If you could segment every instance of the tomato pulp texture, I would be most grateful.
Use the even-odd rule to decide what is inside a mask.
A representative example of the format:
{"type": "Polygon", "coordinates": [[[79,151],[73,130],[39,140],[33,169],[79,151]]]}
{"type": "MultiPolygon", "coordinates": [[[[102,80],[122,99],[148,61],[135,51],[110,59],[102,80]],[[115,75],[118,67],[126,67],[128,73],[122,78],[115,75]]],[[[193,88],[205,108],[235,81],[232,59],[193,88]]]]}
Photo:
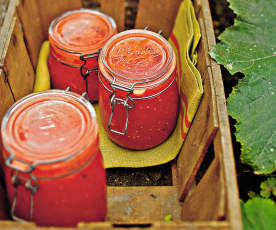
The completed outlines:
{"type": "Polygon", "coordinates": [[[107,42],[102,51],[99,60],[99,78],[101,82],[99,90],[99,102],[101,117],[105,130],[113,141],[123,147],[133,149],[140,150],[152,148],[167,139],[174,129],[177,120],[179,99],[176,81],[176,65],[175,56],[172,49],[167,41],[159,35],[149,31],[141,30],[129,30],[116,35],[107,42]],[[108,127],[112,111],[111,94],[115,91],[114,95],[119,103],[114,105],[114,109],[110,127],[112,129],[120,132],[124,132],[126,122],[127,114],[126,108],[121,100],[126,100],[128,92],[117,86],[130,87],[134,85],[133,89],[128,96],[132,97],[126,101],[133,108],[129,108],[126,135],[122,135],[111,131],[108,127]]]}
{"type": "Polygon", "coordinates": [[[74,93],[75,92],[81,94],[87,91],[89,99],[93,101],[98,101],[98,75],[97,71],[98,67],[98,56],[97,52],[101,49],[107,40],[116,33],[116,24],[112,18],[102,13],[96,11],[85,9],[72,11],[63,14],[52,22],[49,28],[50,54],[48,60],[48,65],[53,88],[60,89],[66,89],[69,85],[74,93]],[[87,89],[86,86],[86,80],[81,73],[85,74],[88,69],[90,69],[89,74],[87,77],[87,89]],[[80,60],[81,56],[83,56],[84,60],[80,60]],[[83,70],[80,69],[83,64],[84,66],[83,70]]]}
{"type": "Polygon", "coordinates": [[[16,171],[7,165],[5,167],[5,176],[9,200],[11,207],[15,196],[17,196],[14,215],[25,220],[31,220],[41,226],[76,226],[78,222],[103,221],[106,215],[106,177],[99,145],[98,130],[94,111],[92,105],[87,101],[76,94],[54,90],[30,96],[22,100],[9,111],[9,116],[3,119],[2,130],[4,149],[4,156],[6,160],[13,152],[16,159],[11,162],[16,171]],[[33,186],[38,185],[38,189],[31,197],[31,192],[24,184],[33,177],[37,178],[30,181],[33,186]],[[29,164],[39,163],[30,174],[23,171],[29,168],[29,164]],[[14,175],[17,181],[16,186],[11,182],[14,175]],[[33,218],[29,217],[32,208],[33,218]],[[31,199],[33,199],[33,207],[31,207],[31,199]]]}

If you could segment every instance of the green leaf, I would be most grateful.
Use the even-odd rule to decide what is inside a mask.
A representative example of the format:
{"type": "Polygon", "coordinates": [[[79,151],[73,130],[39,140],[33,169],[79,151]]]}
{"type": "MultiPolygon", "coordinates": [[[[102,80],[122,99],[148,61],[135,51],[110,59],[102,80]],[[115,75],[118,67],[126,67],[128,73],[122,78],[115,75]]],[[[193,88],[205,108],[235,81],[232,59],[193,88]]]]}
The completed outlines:
{"type": "Polygon", "coordinates": [[[172,222],[172,215],[170,214],[166,216],[165,216],[164,220],[167,222],[172,222]]]}
{"type": "Polygon", "coordinates": [[[235,134],[237,139],[241,144],[242,148],[241,160],[245,163],[251,165],[256,173],[261,174],[271,173],[276,170],[276,13],[275,15],[276,4],[276,0],[229,0],[230,6],[237,15],[234,25],[228,29],[218,37],[222,41],[212,49],[210,54],[219,64],[223,64],[231,74],[242,72],[245,76],[233,90],[227,101],[228,105],[229,114],[237,121],[235,134]]]}
{"type": "Polygon", "coordinates": [[[275,229],[276,223],[276,207],[275,203],[271,200],[269,199],[256,198],[249,200],[245,203],[242,202],[241,206],[242,210],[242,216],[244,228],[244,230],[270,230],[275,229]]]}
{"type": "Polygon", "coordinates": [[[268,198],[273,195],[276,197],[276,179],[275,177],[271,177],[261,183],[260,187],[261,189],[260,195],[265,198],[268,198]]]}

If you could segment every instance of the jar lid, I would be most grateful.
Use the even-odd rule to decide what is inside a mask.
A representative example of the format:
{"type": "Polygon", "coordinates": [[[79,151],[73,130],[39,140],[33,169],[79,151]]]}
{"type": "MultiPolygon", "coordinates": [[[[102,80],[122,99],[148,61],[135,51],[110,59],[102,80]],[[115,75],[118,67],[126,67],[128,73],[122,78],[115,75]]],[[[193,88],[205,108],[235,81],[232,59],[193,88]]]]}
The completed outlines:
{"type": "Polygon", "coordinates": [[[49,28],[49,34],[51,38],[55,41],[57,46],[66,50],[71,51],[86,53],[101,48],[106,41],[113,35],[116,28],[115,21],[110,17],[105,14],[101,13],[97,11],[86,9],[81,9],[67,12],[63,14],[52,22],[49,28]]]}
{"type": "Polygon", "coordinates": [[[1,129],[4,147],[9,155],[4,157],[12,157],[12,161],[14,167],[22,171],[27,171],[30,165],[42,165],[62,162],[77,156],[93,142],[97,141],[98,126],[97,125],[95,112],[93,106],[85,99],[77,94],[60,90],[50,90],[39,93],[32,94],[23,98],[17,102],[8,110],[3,119],[1,129]]]}
{"type": "Polygon", "coordinates": [[[107,71],[111,76],[108,77],[111,82],[114,76],[120,81],[138,84],[148,85],[160,83],[164,80],[166,80],[174,69],[175,65],[175,57],[172,48],[166,39],[165,39],[160,35],[151,31],[136,29],[122,32],[114,36],[106,43],[101,52],[100,59],[107,71]]]}
{"type": "Polygon", "coordinates": [[[98,49],[102,48],[105,43],[110,37],[116,33],[116,24],[114,20],[109,16],[103,13],[94,10],[86,9],[79,9],[81,10],[68,11],[52,21],[49,28],[49,39],[52,47],[57,48],[56,52],[58,53],[58,56],[68,56],[72,58],[77,55],[84,54],[88,54],[92,52],[96,52],[98,49]]]}

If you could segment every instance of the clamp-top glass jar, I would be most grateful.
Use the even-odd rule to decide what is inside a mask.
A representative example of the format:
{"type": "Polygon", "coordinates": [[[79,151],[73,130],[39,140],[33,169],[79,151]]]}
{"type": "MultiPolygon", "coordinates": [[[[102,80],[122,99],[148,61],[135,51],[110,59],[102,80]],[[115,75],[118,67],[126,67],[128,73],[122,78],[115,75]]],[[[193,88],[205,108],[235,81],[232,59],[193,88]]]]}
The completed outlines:
{"type": "Polygon", "coordinates": [[[1,130],[3,141],[5,164],[5,177],[12,218],[16,220],[24,220],[33,221],[39,225],[46,226],[76,226],[78,222],[103,221],[106,215],[106,178],[101,153],[98,146],[99,138],[95,112],[91,104],[81,96],[74,93],[58,90],[53,90],[40,93],[32,94],[20,100],[11,107],[3,118],[1,130]]]}
{"type": "Polygon", "coordinates": [[[64,89],[69,86],[71,87],[72,91],[80,94],[87,90],[89,99],[92,101],[98,101],[98,63],[97,61],[100,50],[108,39],[112,36],[117,33],[116,22],[110,17],[97,11],[86,9],[82,9],[80,10],[70,11],[63,14],[59,17],[53,20],[49,28],[50,53],[48,61],[49,70],[51,77],[52,87],[58,89],[64,89]]]}
{"type": "Polygon", "coordinates": [[[123,147],[140,150],[151,148],[161,143],[170,135],[174,128],[177,120],[179,98],[176,80],[176,58],[172,48],[168,42],[160,35],[151,31],[134,29],[122,32],[112,37],[105,45],[100,53],[99,62],[99,105],[104,128],[112,140],[123,147]]]}

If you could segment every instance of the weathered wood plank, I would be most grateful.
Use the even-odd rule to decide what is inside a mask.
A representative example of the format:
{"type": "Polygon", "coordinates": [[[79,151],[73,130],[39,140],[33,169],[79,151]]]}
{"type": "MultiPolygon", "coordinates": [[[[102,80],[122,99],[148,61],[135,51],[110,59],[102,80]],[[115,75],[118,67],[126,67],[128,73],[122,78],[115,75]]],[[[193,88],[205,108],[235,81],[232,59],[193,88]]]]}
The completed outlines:
{"type": "Polygon", "coordinates": [[[64,0],[60,1],[54,0],[46,0],[48,1],[42,0],[36,0],[38,5],[38,9],[40,13],[40,18],[42,26],[44,37],[43,39],[46,40],[48,37],[48,29],[51,21],[58,16],[67,11],[78,9],[80,9],[82,6],[81,0],[64,0]]]}
{"type": "MultiPolygon", "coordinates": [[[[185,230],[229,230],[231,229],[228,223],[224,221],[210,221],[206,222],[202,221],[194,222],[181,222],[177,221],[169,222],[159,221],[161,222],[153,222],[150,224],[144,225],[134,224],[136,225],[126,224],[115,224],[115,225],[110,222],[98,223],[83,223],[79,224],[79,228],[82,229],[96,229],[105,230],[116,229],[123,230],[127,228],[138,229],[144,229],[144,228],[148,230],[180,230],[178,229],[185,230]]],[[[2,229],[5,230],[11,230],[9,229],[2,229]]],[[[56,230],[56,228],[52,229],[56,230]]]]}
{"type": "Polygon", "coordinates": [[[1,0],[0,3],[0,29],[2,25],[5,17],[7,8],[8,6],[9,0],[1,0]]]}
{"type": "Polygon", "coordinates": [[[124,30],[125,12],[125,0],[111,0],[113,1],[107,0],[101,0],[101,11],[106,14],[112,17],[115,21],[117,25],[118,31],[120,32],[124,30]]]}
{"type": "MultiPolygon", "coordinates": [[[[4,115],[10,106],[14,103],[14,99],[9,85],[8,79],[6,77],[6,73],[5,75],[4,70],[0,69],[0,109],[0,121],[2,121],[2,119],[4,115]]],[[[4,162],[3,157],[1,151],[0,152],[0,168],[2,165],[2,167],[4,166],[4,162]]],[[[2,149],[1,132],[0,134],[0,150],[2,149]]],[[[1,168],[0,170],[0,175],[1,173],[1,168]]],[[[1,123],[0,124],[0,129],[1,127],[1,123]]]]}
{"type": "Polygon", "coordinates": [[[207,42],[205,29],[204,22],[202,18],[199,18],[198,21],[200,26],[202,37],[198,47],[198,59],[197,68],[201,74],[201,75],[203,79],[206,75],[202,74],[208,69],[206,68],[210,67],[210,58],[208,52],[209,52],[209,48],[207,42]]]}
{"type": "Polygon", "coordinates": [[[195,177],[198,170],[202,162],[206,152],[215,135],[218,128],[218,124],[217,111],[213,86],[213,84],[209,77],[207,76],[211,74],[210,68],[208,68],[203,75],[206,75],[205,80],[204,94],[197,112],[193,121],[187,137],[185,141],[182,149],[179,155],[177,164],[179,177],[179,199],[183,201],[186,195],[187,195],[189,190],[194,183],[195,177]]]}
{"type": "Polygon", "coordinates": [[[10,32],[11,34],[12,32],[10,29],[11,26],[13,26],[14,17],[16,16],[16,6],[17,0],[10,0],[3,24],[0,31],[0,63],[1,69],[4,65],[4,61],[5,57],[9,44],[10,40],[9,41],[10,36],[10,32]]]}
{"type": "MultiPolygon", "coordinates": [[[[113,229],[120,230],[124,230],[132,226],[132,229],[141,229],[138,227],[145,228],[151,230],[180,230],[178,229],[185,230],[229,230],[231,229],[228,223],[224,221],[209,221],[207,222],[201,221],[197,222],[168,222],[170,223],[162,222],[153,222],[149,225],[139,225],[115,225],[111,222],[81,223],[78,226],[78,228],[65,228],[71,230],[75,229],[108,230],[113,229]]],[[[50,228],[36,227],[33,223],[23,223],[8,221],[1,221],[0,224],[1,230],[40,230],[46,230],[50,228]]],[[[65,229],[61,228],[51,227],[51,230],[60,230],[65,229]]]]}
{"type": "Polygon", "coordinates": [[[224,184],[222,178],[219,160],[215,159],[210,166],[205,174],[202,179],[194,190],[189,195],[185,200],[182,207],[182,220],[187,221],[206,221],[223,219],[224,215],[221,216],[221,209],[221,203],[224,203],[225,199],[224,188],[223,189],[224,184]]]}
{"type": "MultiPolygon", "coordinates": [[[[219,127],[218,136],[215,138],[214,143],[215,154],[221,157],[221,166],[223,170],[224,174],[225,185],[227,201],[226,199],[227,214],[226,219],[229,220],[232,229],[243,230],[242,224],[238,189],[237,183],[236,172],[235,168],[231,136],[227,110],[225,96],[220,67],[214,60],[210,59],[211,68],[215,91],[216,95],[216,99],[219,122],[219,127]]],[[[196,8],[199,9],[199,16],[204,22],[206,36],[203,38],[207,40],[208,48],[209,51],[216,44],[212,20],[210,9],[209,2],[204,0],[195,0],[194,3],[196,8]]]]}
{"type": "Polygon", "coordinates": [[[12,32],[10,39],[9,37],[10,43],[5,58],[4,65],[7,71],[7,75],[15,100],[17,100],[28,94],[32,92],[33,88],[33,85],[35,77],[34,72],[24,41],[23,37],[23,33],[19,25],[19,20],[16,18],[14,18],[13,26],[9,29],[14,32],[12,32]]]}
{"type": "Polygon", "coordinates": [[[172,180],[172,185],[176,186],[177,184],[178,186],[178,176],[177,163],[177,159],[176,159],[172,161],[171,164],[172,180]]]}
{"type": "Polygon", "coordinates": [[[44,39],[43,35],[43,31],[40,18],[40,13],[38,10],[37,1],[35,0],[22,0],[18,1],[17,9],[17,13],[19,18],[22,25],[22,29],[23,29],[26,46],[34,69],[36,68],[39,53],[41,44],[42,43],[44,39]]]}
{"type": "Polygon", "coordinates": [[[173,186],[162,186],[144,187],[140,187],[108,187],[108,212],[107,221],[111,221],[115,223],[133,224],[150,223],[154,221],[163,221],[166,216],[170,214],[174,220],[180,220],[180,206],[177,197],[177,187],[173,186]]]}
{"type": "Polygon", "coordinates": [[[230,222],[234,229],[241,230],[243,229],[242,225],[241,214],[238,189],[235,165],[234,153],[233,152],[232,142],[229,123],[225,96],[220,67],[215,63],[211,62],[212,67],[212,71],[214,78],[214,84],[217,88],[215,89],[217,97],[217,104],[219,120],[219,127],[218,136],[214,140],[214,146],[215,154],[221,157],[221,162],[224,174],[224,178],[226,186],[227,200],[226,207],[227,205],[227,215],[226,217],[230,222]]]}
{"type": "Polygon", "coordinates": [[[144,0],[140,0],[139,3],[137,16],[135,26],[135,28],[144,29],[147,25],[151,31],[157,32],[161,29],[163,31],[163,35],[167,38],[170,34],[172,30],[174,23],[175,18],[177,14],[178,9],[181,2],[181,0],[167,1],[169,0],[150,0],[152,1],[144,0]]]}

